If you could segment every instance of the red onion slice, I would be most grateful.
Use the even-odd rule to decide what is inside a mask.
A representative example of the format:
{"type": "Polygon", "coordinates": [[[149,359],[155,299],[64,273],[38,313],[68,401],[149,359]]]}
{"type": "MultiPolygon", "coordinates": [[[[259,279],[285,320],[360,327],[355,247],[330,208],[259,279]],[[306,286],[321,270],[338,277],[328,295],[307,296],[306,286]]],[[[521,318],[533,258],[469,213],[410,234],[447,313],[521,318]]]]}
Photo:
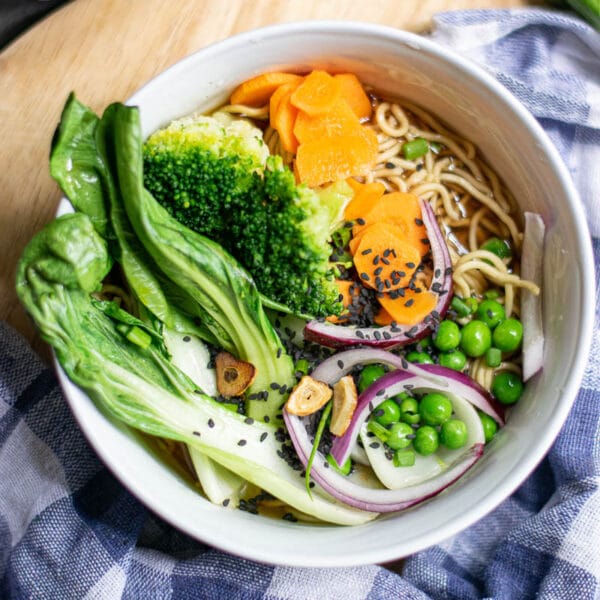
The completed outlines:
{"type": "MultiPolygon", "coordinates": [[[[421,484],[397,490],[376,489],[359,485],[350,478],[339,474],[331,467],[323,455],[318,451],[312,465],[311,476],[325,491],[346,504],[364,510],[381,513],[399,511],[421,502],[439,493],[461,477],[483,454],[483,444],[476,444],[466,450],[462,456],[438,476],[421,484]]],[[[283,415],[290,437],[302,463],[306,467],[312,446],[310,438],[302,419],[291,414],[284,410],[283,415]]]]}
{"type": "Polygon", "coordinates": [[[414,343],[426,335],[429,330],[444,316],[450,303],[452,295],[452,264],[447,246],[432,209],[428,202],[420,200],[423,221],[430,241],[433,265],[433,277],[429,290],[439,296],[435,309],[420,323],[413,326],[398,324],[394,326],[359,328],[352,326],[334,324],[326,321],[315,320],[308,322],[303,333],[306,339],[328,347],[342,347],[359,345],[383,348],[390,348],[414,343]]]}
{"type": "MultiPolygon", "coordinates": [[[[522,356],[523,380],[526,381],[542,369],[543,363],[544,339],[542,317],[542,302],[541,293],[537,295],[523,288],[521,298],[521,319],[523,327],[523,345],[522,356]]],[[[542,264],[545,230],[545,225],[540,215],[525,211],[525,224],[521,262],[521,277],[536,284],[541,290],[543,269],[542,264]]]]}

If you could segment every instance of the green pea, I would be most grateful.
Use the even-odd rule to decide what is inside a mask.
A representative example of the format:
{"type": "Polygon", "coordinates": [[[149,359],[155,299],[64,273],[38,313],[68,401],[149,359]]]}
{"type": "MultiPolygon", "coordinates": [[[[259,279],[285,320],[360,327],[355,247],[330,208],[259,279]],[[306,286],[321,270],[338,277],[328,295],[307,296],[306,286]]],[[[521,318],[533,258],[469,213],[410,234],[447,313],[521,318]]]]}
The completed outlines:
{"type": "Polygon", "coordinates": [[[415,434],[415,438],[413,441],[414,450],[419,454],[425,456],[429,455],[435,452],[439,446],[439,436],[437,430],[433,427],[425,425],[416,430],[415,434]]]}
{"type": "Polygon", "coordinates": [[[373,415],[376,422],[384,426],[400,421],[400,408],[394,400],[388,399],[379,404],[373,412],[373,415]]]}
{"type": "Polygon", "coordinates": [[[475,319],[465,325],[462,330],[460,346],[464,353],[470,357],[478,357],[483,355],[491,345],[492,341],[492,334],[490,328],[482,321],[475,319]]]}
{"type": "Polygon", "coordinates": [[[464,353],[459,350],[453,350],[455,351],[440,354],[439,359],[439,365],[458,371],[462,371],[466,364],[466,357],[464,353]]]}
{"type": "Polygon", "coordinates": [[[393,463],[395,467],[407,467],[415,465],[415,453],[411,450],[402,449],[395,452],[393,458],[393,463]]]}
{"type": "Polygon", "coordinates": [[[419,423],[421,419],[419,412],[419,405],[416,399],[412,398],[407,398],[400,403],[401,421],[410,425],[419,423]]]}
{"type": "Polygon", "coordinates": [[[329,464],[338,472],[343,475],[349,475],[352,469],[352,461],[350,457],[346,460],[344,464],[340,466],[331,454],[328,454],[326,458],[329,464]]]}
{"type": "Polygon", "coordinates": [[[455,322],[446,319],[446,320],[441,321],[433,339],[433,342],[436,348],[441,351],[447,351],[456,349],[460,342],[461,335],[459,327],[455,322]]]}
{"type": "Polygon", "coordinates": [[[478,411],[479,416],[481,421],[485,438],[485,442],[487,443],[491,441],[495,435],[498,429],[498,425],[494,419],[488,415],[480,411],[478,411]]]}
{"type": "Polygon", "coordinates": [[[443,394],[437,392],[433,392],[424,396],[421,400],[419,406],[419,412],[423,422],[427,425],[435,426],[440,425],[451,417],[453,408],[449,399],[443,394]]]}
{"type": "Polygon", "coordinates": [[[427,348],[430,348],[432,344],[432,339],[429,335],[422,338],[422,339],[417,342],[417,347],[418,351],[422,351],[427,348]]]}
{"type": "Polygon", "coordinates": [[[383,366],[376,364],[371,364],[364,367],[360,374],[358,386],[359,392],[361,393],[373,383],[387,372],[383,366]]]}
{"type": "Polygon", "coordinates": [[[486,324],[490,329],[494,329],[497,325],[503,321],[506,318],[504,306],[495,300],[489,299],[481,301],[476,313],[477,318],[486,324]]]}
{"type": "Polygon", "coordinates": [[[509,318],[498,325],[494,331],[492,338],[494,346],[505,352],[513,352],[520,346],[523,334],[523,330],[521,322],[517,319],[513,318],[509,318]]]}
{"type": "Polygon", "coordinates": [[[514,404],[520,399],[523,389],[523,383],[518,375],[512,372],[506,371],[496,374],[493,380],[491,390],[497,400],[503,404],[514,404]]]}
{"type": "Polygon", "coordinates": [[[411,443],[412,438],[414,434],[414,430],[408,423],[399,422],[392,425],[389,430],[389,435],[386,444],[394,450],[402,449],[408,447],[411,443]]]}
{"type": "Polygon", "coordinates": [[[450,449],[457,449],[463,447],[466,443],[468,435],[468,431],[466,425],[463,421],[456,419],[450,419],[442,424],[440,432],[440,440],[443,445],[450,449]]]}
{"type": "Polygon", "coordinates": [[[433,364],[434,362],[432,358],[427,353],[423,352],[412,351],[408,353],[405,357],[407,361],[414,363],[427,364],[433,364]]]}
{"type": "Polygon", "coordinates": [[[481,249],[491,252],[500,258],[512,258],[512,251],[510,243],[506,240],[502,240],[494,237],[486,241],[481,247],[481,249]]]}

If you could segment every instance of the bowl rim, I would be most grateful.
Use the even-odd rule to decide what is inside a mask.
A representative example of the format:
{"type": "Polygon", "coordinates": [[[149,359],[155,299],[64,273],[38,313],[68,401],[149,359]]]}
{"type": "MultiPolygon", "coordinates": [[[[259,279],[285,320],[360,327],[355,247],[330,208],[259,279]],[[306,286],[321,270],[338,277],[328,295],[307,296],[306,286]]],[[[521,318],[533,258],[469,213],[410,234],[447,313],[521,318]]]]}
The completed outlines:
{"type": "MultiPolygon", "coordinates": [[[[385,25],[356,21],[311,20],[276,24],[250,30],[210,44],[181,59],[144,84],[127,100],[127,104],[135,104],[152,86],[160,85],[161,80],[185,69],[188,63],[212,56],[236,46],[247,44],[259,37],[271,39],[313,33],[384,39],[388,42],[418,47],[440,61],[448,63],[478,80],[514,113],[531,136],[535,138],[562,186],[562,195],[567,200],[577,235],[576,248],[582,269],[579,348],[587,360],[574,362],[558,408],[548,421],[549,425],[534,449],[511,475],[483,496],[474,509],[409,543],[400,540],[392,544],[383,544],[376,550],[363,551],[360,546],[349,548],[349,552],[339,556],[319,557],[317,550],[309,554],[298,553],[290,543],[283,548],[260,550],[239,544],[239,540],[222,535],[207,534],[202,536],[190,531],[185,517],[156,506],[150,491],[121,475],[116,455],[96,438],[78,398],[80,394],[86,395],[71,382],[54,358],[60,382],[71,410],[80,428],[97,455],[122,484],[147,507],[167,522],[193,538],[235,555],[268,564],[304,567],[343,567],[385,562],[407,556],[438,543],[462,531],[489,513],[514,492],[525,480],[546,455],[564,423],[574,402],[584,374],[592,341],[594,318],[594,263],[591,240],[581,201],[565,164],[543,128],[521,103],[490,74],[481,67],[452,50],[426,37],[385,25]]],[[[57,214],[68,211],[69,202],[63,198],[57,214]]]]}

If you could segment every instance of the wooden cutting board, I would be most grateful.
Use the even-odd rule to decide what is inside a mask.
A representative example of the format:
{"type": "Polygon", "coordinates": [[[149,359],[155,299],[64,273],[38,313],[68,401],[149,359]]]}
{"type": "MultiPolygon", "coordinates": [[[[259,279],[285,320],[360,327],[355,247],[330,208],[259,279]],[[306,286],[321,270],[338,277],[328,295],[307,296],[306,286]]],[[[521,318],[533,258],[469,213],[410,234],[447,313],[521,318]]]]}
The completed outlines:
{"type": "Polygon", "coordinates": [[[60,195],[58,189],[48,175],[48,154],[51,138],[67,94],[74,89],[82,101],[99,112],[111,101],[125,99],[146,81],[183,57],[211,43],[246,30],[275,23],[311,19],[337,19],[375,22],[414,31],[425,31],[430,25],[432,15],[439,11],[470,8],[515,7],[540,3],[533,0],[373,0],[366,2],[350,0],[108,0],[75,0],[39,23],[0,54],[0,317],[19,329],[46,357],[47,352],[17,301],[13,283],[16,262],[27,242],[54,214],[60,195]]]}

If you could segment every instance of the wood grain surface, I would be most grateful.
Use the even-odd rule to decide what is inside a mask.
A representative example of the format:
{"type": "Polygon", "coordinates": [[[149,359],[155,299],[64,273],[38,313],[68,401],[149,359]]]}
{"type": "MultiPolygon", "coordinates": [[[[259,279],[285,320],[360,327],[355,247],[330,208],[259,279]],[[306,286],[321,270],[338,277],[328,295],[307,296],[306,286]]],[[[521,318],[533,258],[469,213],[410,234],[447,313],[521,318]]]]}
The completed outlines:
{"type": "Polygon", "coordinates": [[[211,43],[243,31],[270,24],[310,19],[337,19],[375,22],[413,31],[427,31],[436,12],[452,9],[515,7],[541,3],[534,0],[372,0],[365,2],[350,0],[135,0],[76,0],[45,19],[6,48],[0,55],[0,300],[0,319],[7,321],[24,334],[38,351],[47,356],[44,346],[37,337],[14,293],[15,265],[26,243],[54,214],[61,194],[47,173],[49,145],[64,102],[69,92],[75,90],[82,101],[99,111],[111,101],[125,99],[146,81],[183,57],[211,43]]]}

